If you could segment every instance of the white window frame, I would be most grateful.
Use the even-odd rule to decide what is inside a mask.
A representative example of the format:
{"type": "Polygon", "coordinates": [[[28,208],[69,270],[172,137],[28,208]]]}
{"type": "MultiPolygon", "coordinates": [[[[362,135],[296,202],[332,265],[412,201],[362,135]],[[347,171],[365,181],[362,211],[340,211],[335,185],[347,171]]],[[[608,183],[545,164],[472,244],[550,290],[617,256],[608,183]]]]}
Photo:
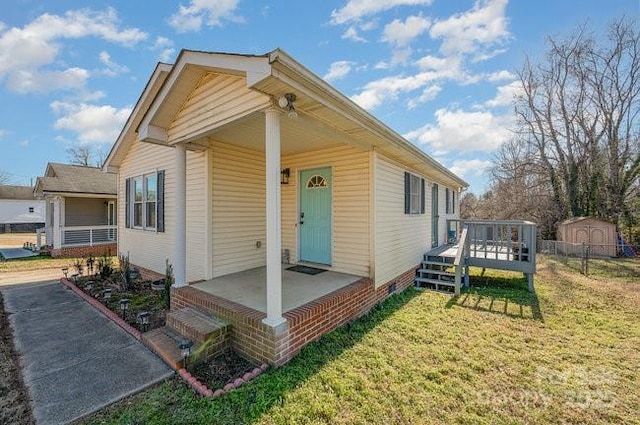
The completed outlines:
{"type": "Polygon", "coordinates": [[[422,200],[421,177],[412,173],[409,173],[409,214],[413,215],[418,214],[422,214],[421,210],[422,200]]]}
{"type": "Polygon", "coordinates": [[[130,177],[131,184],[130,197],[129,201],[131,205],[130,212],[130,218],[131,228],[134,229],[149,231],[157,231],[158,219],[158,173],[156,169],[155,171],[130,177]],[[153,226],[150,226],[147,222],[147,217],[148,203],[152,202],[147,200],[147,192],[148,194],[147,179],[151,177],[154,177],[156,183],[155,198],[153,202],[155,211],[155,216],[153,226]],[[135,201],[135,193],[136,181],[140,181],[142,185],[142,201],[135,201]],[[136,204],[141,204],[141,223],[136,226],[135,219],[135,215],[136,204]]]}

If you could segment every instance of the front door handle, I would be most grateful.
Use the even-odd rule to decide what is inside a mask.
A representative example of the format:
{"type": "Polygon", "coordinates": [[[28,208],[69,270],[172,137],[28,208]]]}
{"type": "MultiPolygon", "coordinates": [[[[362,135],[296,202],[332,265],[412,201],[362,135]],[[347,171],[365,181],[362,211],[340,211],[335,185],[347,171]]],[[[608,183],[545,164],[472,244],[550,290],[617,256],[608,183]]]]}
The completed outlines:
{"type": "Polygon", "coordinates": [[[300,220],[299,222],[301,225],[304,224],[304,216],[305,216],[304,212],[301,212],[300,215],[300,220]]]}

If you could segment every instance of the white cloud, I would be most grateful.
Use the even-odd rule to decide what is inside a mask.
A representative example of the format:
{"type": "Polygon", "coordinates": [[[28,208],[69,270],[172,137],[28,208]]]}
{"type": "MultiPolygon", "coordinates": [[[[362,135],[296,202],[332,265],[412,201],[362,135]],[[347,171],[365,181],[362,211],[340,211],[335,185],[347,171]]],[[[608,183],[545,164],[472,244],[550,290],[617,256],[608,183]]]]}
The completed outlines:
{"type": "Polygon", "coordinates": [[[355,63],[350,61],[343,60],[334,62],[330,65],[329,71],[323,77],[326,81],[330,82],[338,80],[343,78],[347,76],[352,69],[355,63]]]}
{"type": "Polygon", "coordinates": [[[481,51],[475,54],[472,59],[472,62],[475,63],[486,61],[490,59],[506,52],[507,52],[507,49],[502,48],[500,49],[495,49],[488,51],[481,51]]]}
{"type": "Polygon", "coordinates": [[[467,53],[473,52],[481,47],[505,41],[511,36],[507,28],[508,22],[505,13],[508,0],[477,0],[473,8],[467,12],[456,14],[444,20],[438,21],[433,24],[430,30],[431,37],[435,39],[443,39],[440,49],[444,54],[467,53]]]}
{"type": "Polygon", "coordinates": [[[502,70],[495,72],[491,73],[487,76],[487,80],[491,82],[496,82],[506,80],[514,80],[516,77],[516,75],[506,70],[502,70]]]}
{"type": "Polygon", "coordinates": [[[332,11],[331,20],[331,24],[343,24],[354,21],[359,21],[362,17],[370,16],[400,6],[430,5],[434,0],[348,0],[346,4],[341,8],[332,11]]]}
{"type": "Polygon", "coordinates": [[[80,144],[88,144],[92,143],[103,144],[109,144],[114,142],[126,120],[131,112],[131,108],[127,107],[119,109],[109,105],[93,105],[84,103],[76,104],[66,102],[54,101],[50,106],[55,114],[61,116],[56,121],[54,126],[56,129],[67,130],[75,133],[80,144]]]}
{"type": "Polygon", "coordinates": [[[30,141],[26,139],[21,141],[18,144],[20,147],[25,148],[29,146],[30,141]]]}
{"type": "Polygon", "coordinates": [[[522,94],[522,87],[520,81],[514,81],[506,85],[498,87],[496,96],[492,99],[484,103],[486,107],[496,107],[507,106],[511,105],[518,96],[522,94]]]}
{"type": "Polygon", "coordinates": [[[408,108],[413,109],[419,105],[435,99],[442,89],[442,87],[438,85],[431,85],[423,90],[422,94],[418,98],[410,99],[408,103],[408,108]]]}
{"type": "Polygon", "coordinates": [[[6,130],[2,129],[0,129],[0,139],[4,138],[8,133],[6,130]]]}
{"type": "Polygon", "coordinates": [[[159,51],[159,60],[163,62],[169,62],[173,57],[175,53],[174,42],[166,37],[158,36],[155,41],[151,49],[155,51],[159,51]]]}
{"type": "Polygon", "coordinates": [[[223,19],[234,23],[245,22],[241,16],[234,15],[240,0],[191,0],[187,6],[180,4],[178,11],[169,18],[169,24],[179,33],[183,33],[193,31],[199,31],[203,24],[210,27],[217,26],[222,26],[223,19]]]}
{"type": "Polygon", "coordinates": [[[491,161],[478,159],[462,159],[458,160],[455,160],[449,170],[459,176],[463,178],[471,176],[480,177],[484,175],[489,168],[493,165],[491,161]]]}
{"type": "Polygon", "coordinates": [[[365,109],[371,110],[380,105],[387,98],[396,99],[399,94],[410,92],[419,88],[429,81],[427,73],[422,73],[414,76],[393,76],[387,77],[367,83],[363,91],[359,94],[352,96],[351,99],[365,109]]]}
{"type": "Polygon", "coordinates": [[[20,92],[34,91],[39,92],[82,87],[88,75],[87,71],[79,68],[57,69],[41,69],[46,66],[55,64],[62,48],[61,39],[77,39],[92,36],[114,43],[126,46],[132,46],[145,39],[147,34],[136,28],[120,29],[116,11],[110,7],[104,11],[95,11],[88,9],[69,11],[62,15],[43,14],[21,28],[15,27],[0,29],[0,79],[5,79],[8,88],[20,92]]]}
{"type": "Polygon", "coordinates": [[[364,37],[360,36],[356,27],[354,26],[350,26],[341,36],[342,39],[345,39],[350,40],[356,42],[365,42],[367,41],[364,37]]]}
{"type": "Polygon", "coordinates": [[[398,47],[403,47],[408,45],[412,40],[420,35],[429,28],[431,21],[428,19],[421,16],[409,16],[404,22],[398,19],[393,20],[392,22],[386,25],[383,31],[383,35],[382,40],[398,47]]]}
{"type": "Polygon", "coordinates": [[[436,124],[428,124],[404,135],[405,138],[430,147],[440,153],[455,151],[460,152],[491,152],[498,148],[511,134],[509,130],[513,123],[513,115],[497,116],[489,112],[477,111],[472,112],[460,110],[439,109],[435,112],[436,124]]]}
{"type": "Polygon", "coordinates": [[[84,69],[75,67],[60,71],[27,70],[29,69],[17,70],[8,74],[7,85],[11,90],[21,94],[30,93],[45,93],[57,90],[74,89],[78,90],[83,89],[89,76],[89,72],[84,69]]]}
{"type": "Polygon", "coordinates": [[[99,59],[101,63],[107,67],[99,71],[99,73],[109,76],[117,76],[117,75],[129,72],[129,68],[123,65],[121,65],[113,61],[109,53],[105,51],[101,51],[99,55],[99,59]]]}

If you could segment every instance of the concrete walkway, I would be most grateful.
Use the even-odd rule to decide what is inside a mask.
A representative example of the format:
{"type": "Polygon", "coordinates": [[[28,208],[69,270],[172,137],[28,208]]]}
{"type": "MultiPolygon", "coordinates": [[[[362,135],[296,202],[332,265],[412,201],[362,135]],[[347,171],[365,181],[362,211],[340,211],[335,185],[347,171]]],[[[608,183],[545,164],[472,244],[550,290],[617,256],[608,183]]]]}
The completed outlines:
{"type": "Polygon", "coordinates": [[[139,391],[172,375],[173,371],[162,361],[136,340],[88,304],[58,282],[42,282],[11,286],[0,286],[14,334],[16,350],[20,356],[24,379],[32,398],[33,413],[38,424],[64,424],[91,413],[122,398],[139,391]]]}
{"type": "Polygon", "coordinates": [[[25,258],[39,255],[31,250],[29,250],[22,248],[0,248],[0,254],[3,258],[7,260],[14,259],[25,258]]]}

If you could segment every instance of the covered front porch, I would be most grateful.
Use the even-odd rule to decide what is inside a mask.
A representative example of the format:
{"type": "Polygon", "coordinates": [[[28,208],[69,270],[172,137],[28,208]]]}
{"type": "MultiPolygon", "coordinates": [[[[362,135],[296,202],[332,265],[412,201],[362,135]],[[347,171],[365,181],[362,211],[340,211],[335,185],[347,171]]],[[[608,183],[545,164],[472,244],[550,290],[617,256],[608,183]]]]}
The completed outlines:
{"type": "MultiPolygon", "coordinates": [[[[282,265],[282,312],[286,313],[358,281],[364,277],[327,270],[316,274],[309,274],[289,269],[297,266],[289,265],[282,265]]],[[[191,287],[210,294],[266,314],[267,310],[267,297],[266,293],[267,271],[266,267],[258,267],[227,275],[191,285],[191,287]]],[[[313,270],[322,270],[309,267],[313,270]]]]}

